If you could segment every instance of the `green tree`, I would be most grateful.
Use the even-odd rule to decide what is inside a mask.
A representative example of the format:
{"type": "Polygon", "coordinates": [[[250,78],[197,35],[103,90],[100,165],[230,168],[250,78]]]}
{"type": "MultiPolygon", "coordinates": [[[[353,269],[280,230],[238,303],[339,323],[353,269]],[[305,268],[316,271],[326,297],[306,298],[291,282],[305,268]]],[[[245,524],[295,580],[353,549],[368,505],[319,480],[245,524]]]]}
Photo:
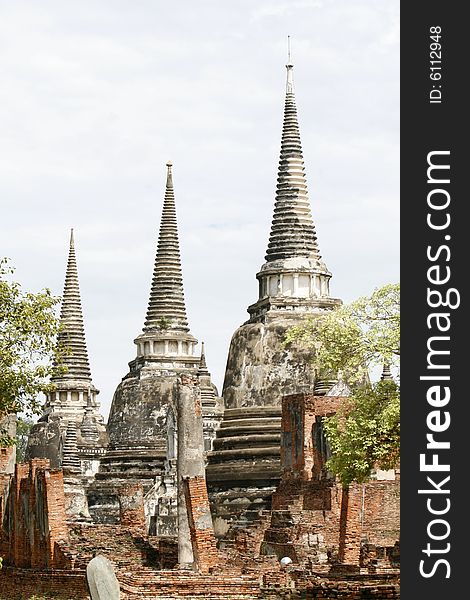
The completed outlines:
{"type": "Polygon", "coordinates": [[[325,429],[332,453],[327,465],[328,469],[337,476],[345,487],[354,481],[362,482],[368,479],[373,468],[390,469],[397,465],[399,458],[400,436],[400,405],[399,388],[395,382],[385,380],[355,390],[348,404],[342,406],[337,414],[324,420],[325,429]]]}
{"type": "Polygon", "coordinates": [[[373,367],[387,365],[399,368],[400,345],[399,284],[389,284],[375,290],[370,297],[364,297],[323,316],[309,319],[300,325],[290,329],[286,337],[286,345],[297,343],[313,350],[314,367],[320,377],[331,377],[340,373],[352,390],[350,398],[338,414],[325,420],[325,430],[333,454],[328,463],[328,467],[346,486],[353,481],[361,482],[368,478],[373,467],[388,469],[397,463],[399,455],[400,409],[398,383],[386,380],[371,384],[370,373],[373,367]]]}
{"type": "Polygon", "coordinates": [[[32,426],[34,423],[33,419],[26,417],[18,417],[16,423],[16,437],[15,441],[16,447],[16,462],[19,463],[25,462],[26,450],[28,441],[28,437],[32,426]]]}
{"type": "MultiPolygon", "coordinates": [[[[40,407],[39,396],[41,392],[46,393],[53,388],[49,377],[63,369],[60,365],[62,352],[56,349],[56,337],[60,326],[56,313],[59,298],[53,297],[48,289],[35,293],[23,291],[19,283],[12,281],[13,270],[9,265],[7,259],[0,259],[0,423],[5,416],[12,413],[24,413],[28,416],[38,412],[40,407]]],[[[0,427],[0,445],[10,445],[16,442],[0,427]]]]}

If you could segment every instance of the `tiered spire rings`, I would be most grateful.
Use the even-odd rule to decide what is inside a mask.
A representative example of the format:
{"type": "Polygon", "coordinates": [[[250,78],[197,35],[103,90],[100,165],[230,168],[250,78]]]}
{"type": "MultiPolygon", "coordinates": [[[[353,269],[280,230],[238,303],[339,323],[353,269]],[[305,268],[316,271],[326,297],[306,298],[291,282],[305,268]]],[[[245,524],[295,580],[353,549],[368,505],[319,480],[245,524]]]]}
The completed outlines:
{"type": "Polygon", "coordinates": [[[62,328],[58,336],[59,347],[64,347],[68,350],[61,363],[67,368],[66,372],[53,378],[54,382],[69,380],[91,382],[91,374],[85,337],[83,317],[78,278],[78,274],[74,243],[74,235],[71,229],[69,252],[60,318],[62,328]]]}
{"type": "Polygon", "coordinates": [[[164,329],[177,330],[185,332],[189,331],[185,305],[181,265],[172,174],[172,163],[167,161],[167,180],[156,256],[150,297],[144,331],[146,332],[156,329],[164,329]]]}

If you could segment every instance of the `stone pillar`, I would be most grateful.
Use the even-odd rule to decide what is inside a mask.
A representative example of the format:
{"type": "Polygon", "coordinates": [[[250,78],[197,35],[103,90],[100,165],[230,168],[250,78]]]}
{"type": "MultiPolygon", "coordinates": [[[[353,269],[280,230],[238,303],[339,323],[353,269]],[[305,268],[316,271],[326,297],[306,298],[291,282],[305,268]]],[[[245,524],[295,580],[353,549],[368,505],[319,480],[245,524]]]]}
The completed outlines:
{"type": "Polygon", "coordinates": [[[298,273],[294,273],[293,276],[293,296],[297,297],[298,293],[298,287],[299,275],[298,273]]]}
{"type": "Polygon", "coordinates": [[[187,375],[181,375],[178,385],[177,400],[177,419],[178,441],[177,468],[178,490],[178,562],[180,567],[187,568],[193,568],[194,562],[185,496],[183,479],[190,477],[201,476],[205,478],[203,428],[202,411],[199,388],[196,384],[197,378],[187,375]]]}

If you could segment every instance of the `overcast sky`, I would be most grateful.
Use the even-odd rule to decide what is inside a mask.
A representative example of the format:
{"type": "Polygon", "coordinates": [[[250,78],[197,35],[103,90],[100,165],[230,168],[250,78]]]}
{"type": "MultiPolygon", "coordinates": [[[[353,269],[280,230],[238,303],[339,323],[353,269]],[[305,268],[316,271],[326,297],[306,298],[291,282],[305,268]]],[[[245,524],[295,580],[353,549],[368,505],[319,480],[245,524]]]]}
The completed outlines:
{"type": "Polygon", "coordinates": [[[188,0],[172,2],[158,0],[0,1],[0,256],[8,256],[16,268],[16,279],[31,292],[48,286],[55,294],[62,294],[70,227],[74,227],[85,326],[94,384],[99,388],[103,414],[107,416],[115,387],[127,372],[127,363],[135,357],[134,338],[140,333],[146,312],[165,184],[166,161],[172,159],[187,309],[192,333],[206,344],[207,364],[220,391],[231,334],[247,319],[246,307],[257,299],[256,273],[264,261],[274,201],[285,87],[286,37],[291,34],[296,96],[310,198],[322,256],[333,275],[331,293],[347,302],[399,278],[399,0],[188,0]]]}

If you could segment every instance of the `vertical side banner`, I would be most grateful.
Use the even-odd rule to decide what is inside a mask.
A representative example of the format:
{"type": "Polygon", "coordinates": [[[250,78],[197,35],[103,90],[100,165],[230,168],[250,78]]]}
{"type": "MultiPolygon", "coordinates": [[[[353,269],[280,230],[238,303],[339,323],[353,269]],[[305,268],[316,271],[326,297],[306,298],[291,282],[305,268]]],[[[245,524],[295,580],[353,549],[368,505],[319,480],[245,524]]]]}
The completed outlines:
{"type": "Polygon", "coordinates": [[[464,512],[469,481],[466,466],[468,432],[468,335],[470,331],[468,312],[468,272],[470,232],[468,224],[469,193],[464,188],[464,180],[468,178],[468,142],[469,118],[464,106],[469,70],[464,61],[463,54],[468,35],[463,3],[430,1],[401,4],[401,183],[402,363],[401,548],[402,596],[405,600],[455,598],[465,596],[464,542],[470,530],[464,512]]]}

